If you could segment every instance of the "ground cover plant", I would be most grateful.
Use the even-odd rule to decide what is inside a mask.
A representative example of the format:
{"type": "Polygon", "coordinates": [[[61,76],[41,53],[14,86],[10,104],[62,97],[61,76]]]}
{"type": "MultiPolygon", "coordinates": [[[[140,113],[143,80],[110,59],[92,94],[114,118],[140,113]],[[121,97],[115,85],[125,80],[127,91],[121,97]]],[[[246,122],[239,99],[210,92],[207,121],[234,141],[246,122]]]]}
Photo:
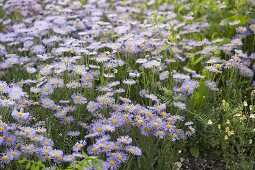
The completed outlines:
{"type": "Polygon", "coordinates": [[[254,137],[255,133],[255,81],[254,77],[255,65],[255,2],[246,0],[77,0],[0,0],[0,165],[0,169],[116,169],[134,170],[203,169],[215,169],[214,165],[210,167],[193,165],[201,158],[217,159],[221,161],[220,169],[254,169],[255,161],[254,137]]]}

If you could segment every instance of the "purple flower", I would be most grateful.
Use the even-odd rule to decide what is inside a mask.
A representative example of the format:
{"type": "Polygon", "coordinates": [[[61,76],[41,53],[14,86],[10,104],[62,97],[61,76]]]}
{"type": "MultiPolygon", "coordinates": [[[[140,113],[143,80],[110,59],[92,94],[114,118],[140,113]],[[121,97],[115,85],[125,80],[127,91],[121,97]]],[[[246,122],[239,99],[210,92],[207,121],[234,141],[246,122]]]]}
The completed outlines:
{"type": "Polygon", "coordinates": [[[18,160],[20,158],[21,154],[21,152],[17,150],[13,149],[9,149],[8,151],[7,149],[7,155],[9,155],[9,154],[13,156],[13,160],[18,160]]]}
{"type": "Polygon", "coordinates": [[[13,135],[11,134],[6,136],[2,139],[4,139],[3,144],[3,145],[8,146],[14,146],[14,145],[16,141],[16,137],[13,135]]]}
{"type": "Polygon", "coordinates": [[[161,80],[165,80],[169,78],[169,71],[165,71],[161,73],[160,72],[159,79],[161,80]]]}
{"type": "Polygon", "coordinates": [[[80,94],[74,94],[71,96],[74,103],[77,104],[86,104],[87,102],[86,98],[84,97],[80,94]]]}
{"type": "Polygon", "coordinates": [[[247,30],[247,28],[245,27],[239,26],[241,27],[237,27],[236,29],[237,33],[241,33],[242,34],[246,32],[247,30]]]}
{"type": "Polygon", "coordinates": [[[141,156],[142,152],[138,147],[134,146],[127,146],[125,149],[126,151],[134,155],[141,156]]]}
{"type": "Polygon", "coordinates": [[[117,161],[119,160],[114,157],[108,157],[106,161],[106,162],[108,169],[112,170],[116,170],[119,166],[120,165],[120,161],[117,161]]]}
{"type": "Polygon", "coordinates": [[[8,89],[8,95],[10,99],[17,100],[22,99],[20,98],[26,96],[26,93],[22,91],[24,90],[18,85],[13,85],[12,87],[8,89]]]}
{"type": "Polygon", "coordinates": [[[93,81],[94,77],[92,73],[86,73],[82,75],[81,81],[84,82],[89,82],[93,81]]]}
{"type": "Polygon", "coordinates": [[[75,137],[79,136],[80,134],[80,132],[78,131],[69,131],[68,134],[68,136],[75,137]]]}
{"type": "Polygon", "coordinates": [[[3,81],[0,81],[0,93],[4,93],[8,92],[9,87],[7,83],[3,81]]]}
{"type": "Polygon", "coordinates": [[[57,160],[61,159],[63,156],[63,151],[54,149],[52,150],[50,150],[49,155],[52,159],[57,160]]]}
{"type": "Polygon", "coordinates": [[[53,109],[55,105],[54,101],[48,98],[41,98],[42,107],[43,107],[47,109],[53,109]]]}
{"type": "Polygon", "coordinates": [[[178,108],[182,110],[186,109],[186,105],[184,103],[180,102],[174,102],[173,106],[178,108]]]}
{"type": "Polygon", "coordinates": [[[255,24],[251,24],[249,28],[253,31],[254,34],[255,32],[255,24]]]}
{"type": "Polygon", "coordinates": [[[253,77],[254,73],[253,70],[252,70],[249,68],[245,66],[241,65],[239,68],[240,74],[246,77],[253,77]]]}
{"type": "Polygon", "coordinates": [[[118,138],[117,141],[124,144],[129,144],[133,141],[132,140],[129,136],[122,136],[118,138]]]}
{"type": "Polygon", "coordinates": [[[9,152],[5,152],[7,153],[2,153],[0,156],[0,162],[4,164],[8,164],[9,162],[13,160],[13,157],[11,153],[9,152]]]}
{"type": "Polygon", "coordinates": [[[50,85],[51,83],[54,87],[55,88],[63,88],[64,86],[64,81],[62,79],[58,78],[53,78],[51,79],[50,80],[50,85]]]}
{"type": "Polygon", "coordinates": [[[66,87],[71,89],[75,89],[81,86],[81,84],[75,81],[72,81],[68,83],[67,82],[66,87]]]}
{"type": "Polygon", "coordinates": [[[133,85],[137,82],[135,80],[131,79],[127,79],[122,82],[125,84],[129,85],[133,85]]]}
{"type": "Polygon", "coordinates": [[[141,97],[145,97],[145,95],[149,95],[149,91],[145,89],[142,89],[139,93],[139,94],[141,97]]]}
{"type": "Polygon", "coordinates": [[[100,105],[96,102],[90,101],[87,106],[87,110],[90,112],[94,112],[100,108],[100,105]]]}
{"type": "Polygon", "coordinates": [[[15,108],[12,112],[12,114],[13,118],[14,118],[19,121],[25,121],[29,120],[29,113],[28,112],[26,113],[22,111],[17,111],[15,108]]]}
{"type": "Polygon", "coordinates": [[[48,83],[44,85],[41,89],[42,90],[40,90],[43,95],[49,95],[53,93],[54,91],[54,86],[48,83]]]}
{"type": "Polygon", "coordinates": [[[35,146],[32,144],[26,144],[28,145],[23,145],[21,146],[21,150],[23,153],[32,154],[35,152],[35,146]]]}
{"type": "Polygon", "coordinates": [[[75,161],[75,155],[65,155],[63,158],[64,161],[67,162],[71,162],[75,161]]]}
{"type": "Polygon", "coordinates": [[[45,138],[40,142],[41,144],[42,145],[48,147],[50,146],[51,148],[54,144],[54,143],[52,139],[45,138]]]}
{"type": "Polygon", "coordinates": [[[109,124],[115,127],[118,127],[123,125],[124,124],[124,120],[122,115],[120,114],[115,114],[111,116],[108,120],[109,124]]]}
{"type": "Polygon", "coordinates": [[[244,44],[242,43],[241,39],[236,38],[231,40],[231,44],[234,46],[240,46],[244,44]]]}
{"type": "Polygon", "coordinates": [[[181,89],[182,87],[182,93],[187,94],[185,93],[192,94],[193,93],[195,89],[199,87],[199,83],[200,82],[191,80],[187,80],[182,84],[181,89]]]}
{"type": "Polygon", "coordinates": [[[75,143],[75,145],[73,147],[73,151],[78,152],[86,145],[86,141],[85,140],[81,140],[81,141],[75,143]]]}
{"type": "Polygon", "coordinates": [[[34,45],[31,49],[31,53],[34,54],[41,54],[45,53],[46,50],[44,46],[42,45],[34,45]]]}
{"type": "Polygon", "coordinates": [[[128,158],[127,154],[121,152],[117,152],[115,153],[111,153],[112,156],[116,158],[115,159],[122,163],[124,163],[128,158]]]}
{"type": "Polygon", "coordinates": [[[161,112],[165,110],[166,108],[166,104],[162,104],[158,103],[159,104],[154,105],[154,107],[152,107],[152,109],[160,113],[161,112]]]}
{"type": "Polygon", "coordinates": [[[214,91],[219,91],[219,89],[217,87],[216,83],[213,81],[206,81],[205,84],[208,88],[214,91]]]}
{"type": "Polygon", "coordinates": [[[92,146],[89,146],[87,150],[89,154],[96,155],[98,155],[101,151],[101,150],[97,144],[93,144],[92,146]]]}

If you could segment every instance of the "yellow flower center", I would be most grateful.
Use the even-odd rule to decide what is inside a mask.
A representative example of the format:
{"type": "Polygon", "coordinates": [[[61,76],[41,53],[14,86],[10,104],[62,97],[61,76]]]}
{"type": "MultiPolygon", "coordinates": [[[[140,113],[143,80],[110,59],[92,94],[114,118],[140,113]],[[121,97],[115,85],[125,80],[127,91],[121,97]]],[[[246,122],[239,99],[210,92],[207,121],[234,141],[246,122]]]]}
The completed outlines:
{"type": "Polygon", "coordinates": [[[108,162],[110,163],[109,164],[112,166],[116,165],[116,162],[112,160],[108,162]]]}
{"type": "Polygon", "coordinates": [[[143,122],[143,120],[139,119],[137,122],[138,125],[141,125],[143,122]]]}
{"type": "Polygon", "coordinates": [[[98,128],[97,129],[98,132],[102,132],[102,128],[100,127],[98,128]]]}
{"type": "Polygon", "coordinates": [[[10,158],[6,155],[4,155],[2,158],[2,160],[6,161],[10,158]]]}
{"type": "Polygon", "coordinates": [[[115,119],[111,122],[114,124],[116,124],[120,121],[116,119],[115,119]]]}
{"type": "Polygon", "coordinates": [[[5,140],[8,142],[11,142],[12,141],[11,137],[9,137],[5,140]]]}

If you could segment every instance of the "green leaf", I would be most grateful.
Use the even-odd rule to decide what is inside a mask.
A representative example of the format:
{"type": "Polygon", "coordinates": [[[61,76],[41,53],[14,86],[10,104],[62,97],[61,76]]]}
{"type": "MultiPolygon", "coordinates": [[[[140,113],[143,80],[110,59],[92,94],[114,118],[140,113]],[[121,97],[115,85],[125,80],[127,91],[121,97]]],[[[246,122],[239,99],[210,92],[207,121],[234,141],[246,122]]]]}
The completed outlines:
{"type": "Polygon", "coordinates": [[[162,48],[163,52],[165,49],[166,51],[169,46],[165,44],[162,48]]]}
{"type": "Polygon", "coordinates": [[[90,156],[89,159],[97,159],[97,157],[95,156],[90,156]]]}
{"type": "Polygon", "coordinates": [[[163,23],[165,21],[166,17],[164,16],[163,16],[159,18],[158,21],[163,23]]]}
{"type": "Polygon", "coordinates": [[[35,170],[36,166],[35,164],[32,164],[31,168],[29,169],[34,170],[35,170]]]}
{"type": "Polygon", "coordinates": [[[199,149],[195,147],[191,147],[193,148],[190,148],[190,152],[193,157],[198,158],[199,154],[199,149]]]}
{"type": "Polygon", "coordinates": [[[177,11],[178,14],[182,12],[185,7],[184,5],[183,5],[179,7],[177,11]]]}
{"type": "Polygon", "coordinates": [[[43,168],[45,168],[45,165],[41,162],[43,161],[38,161],[37,164],[38,165],[43,168]]]}
{"type": "Polygon", "coordinates": [[[85,157],[85,158],[88,157],[87,153],[82,150],[82,155],[86,156],[85,157]]]}
{"type": "Polygon", "coordinates": [[[28,169],[30,169],[31,165],[31,162],[29,162],[27,163],[25,168],[28,169]]]}
{"type": "Polygon", "coordinates": [[[22,159],[17,161],[19,162],[17,163],[22,164],[27,161],[26,159],[22,159]]]}

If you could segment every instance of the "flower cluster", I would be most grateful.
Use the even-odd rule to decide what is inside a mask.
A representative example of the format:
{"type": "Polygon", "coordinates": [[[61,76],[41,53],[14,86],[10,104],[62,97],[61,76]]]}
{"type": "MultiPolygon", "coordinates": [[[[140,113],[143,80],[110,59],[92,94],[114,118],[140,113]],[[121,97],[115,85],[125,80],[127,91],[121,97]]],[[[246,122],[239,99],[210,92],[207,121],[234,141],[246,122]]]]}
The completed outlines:
{"type": "MultiPolygon", "coordinates": [[[[208,27],[208,23],[205,19],[199,22],[191,22],[194,18],[191,13],[180,20],[174,10],[162,5],[159,8],[158,16],[166,19],[158,24],[151,20],[151,16],[155,14],[150,10],[145,10],[141,4],[146,2],[134,0],[109,2],[105,0],[89,0],[85,5],[77,0],[28,0],[24,1],[8,0],[0,3],[6,13],[3,19],[3,30],[0,34],[0,53],[2,57],[0,63],[0,126],[0,162],[3,166],[22,157],[36,157],[44,162],[51,161],[63,165],[82,158],[82,151],[86,151],[90,154],[98,156],[104,160],[104,167],[111,169],[118,169],[130,156],[138,157],[143,154],[142,148],[135,146],[139,140],[135,134],[160,139],[167,139],[173,142],[187,139],[195,133],[192,121],[185,122],[184,114],[187,108],[190,97],[201,88],[205,88],[211,93],[219,93],[221,87],[214,78],[226,71],[236,71],[239,77],[250,79],[254,76],[255,65],[251,63],[255,61],[255,53],[249,54],[242,50],[243,41],[247,36],[255,33],[254,24],[247,27],[237,25],[235,29],[237,35],[227,42],[220,39],[210,40],[206,39],[200,40],[187,38],[187,35],[201,32],[208,27]],[[164,101],[157,95],[165,88],[172,92],[173,102],[164,101]],[[203,69],[197,70],[193,66],[199,63],[203,69]],[[14,16],[22,16],[21,21],[16,21],[14,16]],[[141,13],[144,15],[142,20],[136,16],[141,13]],[[219,54],[224,54],[224,58],[219,54]]],[[[229,134],[232,130],[226,130],[229,134]]]]}

